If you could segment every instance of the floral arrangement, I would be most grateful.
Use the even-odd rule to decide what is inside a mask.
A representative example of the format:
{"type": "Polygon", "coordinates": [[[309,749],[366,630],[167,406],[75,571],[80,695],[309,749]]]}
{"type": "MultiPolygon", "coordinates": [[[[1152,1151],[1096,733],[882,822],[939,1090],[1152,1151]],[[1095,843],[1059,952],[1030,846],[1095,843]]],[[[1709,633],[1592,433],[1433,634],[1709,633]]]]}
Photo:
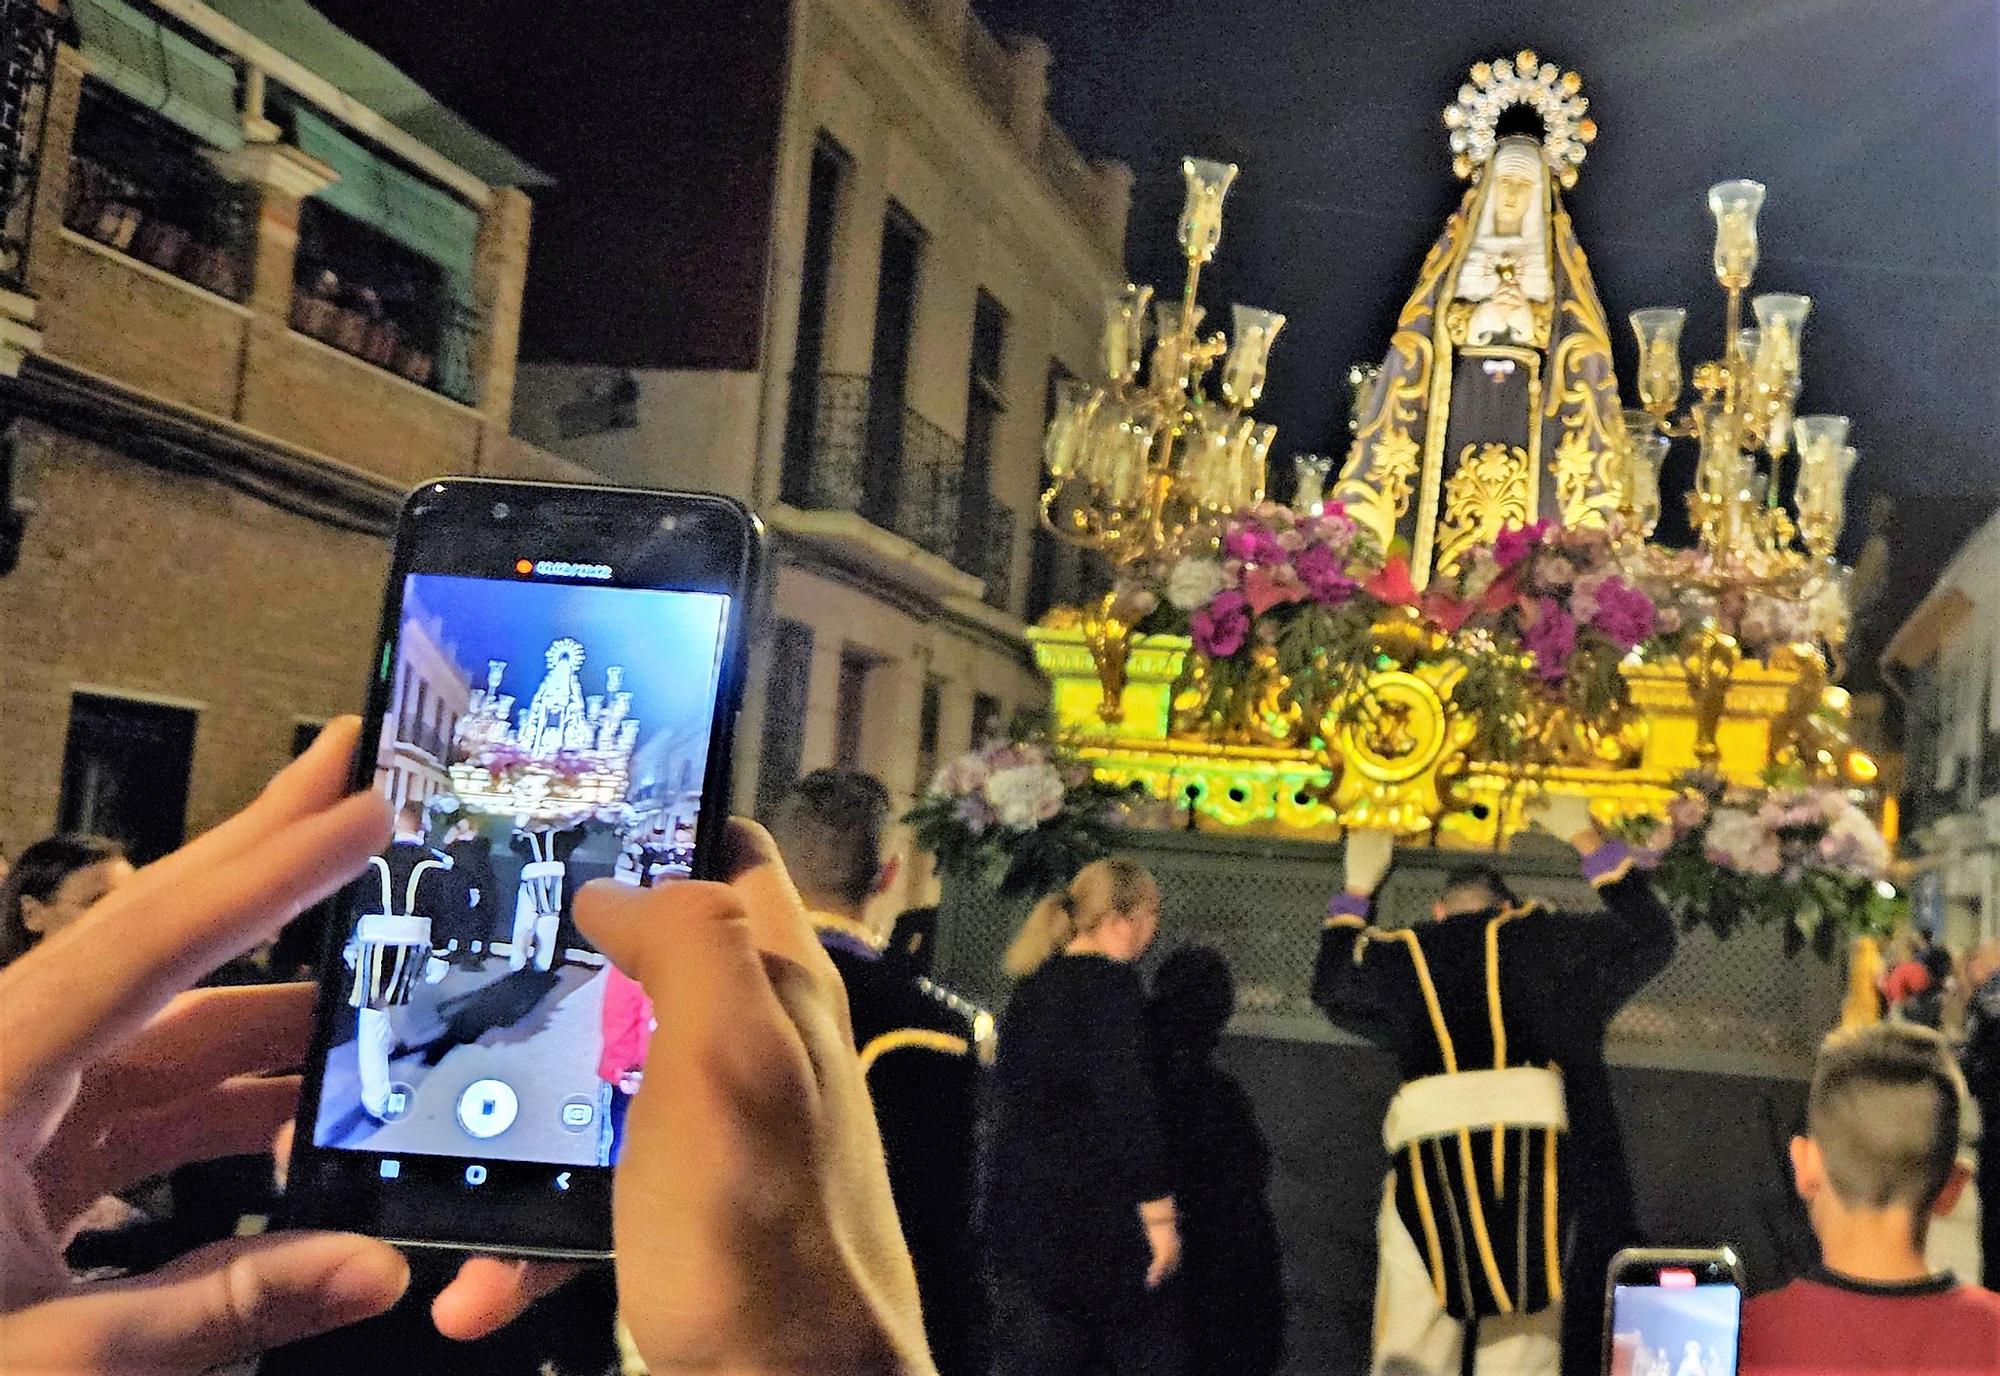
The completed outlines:
{"type": "Polygon", "coordinates": [[[1557,526],[1541,521],[1503,529],[1491,546],[1475,549],[1465,559],[1458,574],[1433,586],[1422,603],[1426,617],[1459,640],[1469,669],[1453,698],[1481,722],[1483,754],[1494,759],[1519,758],[1528,736],[1559,707],[1580,721],[1599,722],[1617,713],[1628,699],[1620,664],[1634,651],[1648,645],[1660,627],[1654,599],[1627,576],[1615,553],[1613,533],[1603,528],[1557,526]]]}
{"type": "Polygon", "coordinates": [[[1901,904],[1885,883],[1892,855],[1882,832],[1842,788],[1775,775],[1761,788],[1730,787],[1715,775],[1691,775],[1663,819],[1645,819],[1636,825],[1647,834],[1634,837],[1661,854],[1654,886],[1680,917],[1708,921],[1724,936],[1742,922],[1785,922],[1798,937],[1810,940],[1825,932],[1885,936],[1895,923],[1901,904]]]}
{"type": "Polygon", "coordinates": [[[1026,732],[1029,738],[997,740],[953,759],[938,771],[926,794],[906,816],[919,843],[936,854],[941,870],[978,880],[1004,896],[1038,895],[1062,886],[1087,863],[1107,853],[1126,790],[1094,780],[1088,768],[1026,732]]]}
{"type": "Polygon", "coordinates": [[[1650,549],[1640,580],[1658,605],[1659,632],[1664,635],[1705,623],[1735,638],[1746,656],[1763,660],[1781,646],[1836,638],[1846,619],[1846,590],[1841,576],[1815,576],[1794,597],[1742,590],[1756,580],[1738,556],[1728,552],[1650,549]]]}

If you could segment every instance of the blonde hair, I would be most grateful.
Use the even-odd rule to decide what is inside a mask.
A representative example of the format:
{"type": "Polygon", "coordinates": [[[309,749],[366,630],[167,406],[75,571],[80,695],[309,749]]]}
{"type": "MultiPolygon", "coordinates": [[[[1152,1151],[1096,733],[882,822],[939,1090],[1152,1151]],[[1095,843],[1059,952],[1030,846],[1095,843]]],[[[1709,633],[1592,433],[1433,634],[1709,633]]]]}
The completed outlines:
{"type": "Polygon", "coordinates": [[[1024,978],[1063,950],[1071,941],[1090,932],[1115,915],[1132,912],[1158,900],[1158,883],[1144,866],[1134,861],[1115,857],[1094,861],[1079,872],[1067,887],[1043,898],[1024,922],[1004,956],[1004,969],[1011,978],[1024,978]]]}

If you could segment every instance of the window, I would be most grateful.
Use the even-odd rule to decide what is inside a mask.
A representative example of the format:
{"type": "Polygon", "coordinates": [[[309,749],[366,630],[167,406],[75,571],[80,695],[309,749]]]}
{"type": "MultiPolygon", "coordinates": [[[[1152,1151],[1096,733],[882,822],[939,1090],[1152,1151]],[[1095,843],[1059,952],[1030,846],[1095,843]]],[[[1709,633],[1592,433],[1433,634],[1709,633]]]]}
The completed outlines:
{"type": "Polygon", "coordinates": [[[997,419],[1003,408],[1002,371],[1007,313],[996,299],[982,289],[976,297],[968,378],[968,394],[964,452],[960,482],[957,557],[954,561],[962,569],[988,576],[990,562],[988,520],[992,500],[990,496],[992,442],[997,419]]]}
{"type": "Polygon", "coordinates": [[[1004,706],[996,696],[981,692],[975,693],[971,729],[971,746],[977,748],[1002,736],[1006,724],[1003,718],[1004,706]]]}
{"type": "Polygon", "coordinates": [[[820,392],[819,379],[823,365],[829,283],[836,236],[840,196],[850,162],[845,152],[822,133],[814,149],[810,174],[796,337],[781,479],[781,500],[794,505],[812,505],[814,453],[820,392]]]}
{"type": "Polygon", "coordinates": [[[864,652],[847,649],[841,656],[836,702],[836,739],[835,764],[839,768],[853,771],[863,768],[862,759],[866,695],[869,679],[875,666],[875,660],[864,652]]]}
{"type": "Polygon", "coordinates": [[[58,825],[60,831],[98,833],[125,844],[135,863],[148,863],[177,848],[183,840],[197,714],[193,710],[80,692],[73,697],[64,759],[58,825]]]}
{"type": "Polygon", "coordinates": [[[73,231],[227,299],[242,301],[250,292],[255,215],[248,193],[219,176],[202,155],[206,145],[169,120],[137,105],[118,91],[92,83],[85,87],[74,134],[71,182],[64,223],[73,231]]]}
{"type": "Polygon", "coordinates": [[[293,329],[465,403],[476,399],[471,369],[478,314],[472,300],[472,273],[479,212],[377,151],[354,140],[309,108],[295,105],[291,116],[300,149],[332,166],[340,177],[302,205],[291,320],[293,329]]]}
{"type": "Polygon", "coordinates": [[[402,739],[410,743],[419,743],[422,737],[429,689],[428,681],[419,678],[413,716],[413,729],[406,731],[402,739]]]}
{"type": "Polygon", "coordinates": [[[920,790],[927,789],[938,768],[938,760],[943,682],[935,677],[926,677],[923,687],[918,727],[917,765],[915,787],[920,790]]]}
{"type": "Polygon", "coordinates": [[[757,784],[756,813],[765,817],[799,777],[802,757],[814,636],[810,626],[796,621],[780,620],[773,623],[762,744],[757,784]]]}
{"type": "Polygon", "coordinates": [[[906,210],[892,200],[885,215],[878,279],[862,492],[862,514],[883,529],[894,529],[901,495],[907,383],[920,272],[924,232],[906,210]]]}

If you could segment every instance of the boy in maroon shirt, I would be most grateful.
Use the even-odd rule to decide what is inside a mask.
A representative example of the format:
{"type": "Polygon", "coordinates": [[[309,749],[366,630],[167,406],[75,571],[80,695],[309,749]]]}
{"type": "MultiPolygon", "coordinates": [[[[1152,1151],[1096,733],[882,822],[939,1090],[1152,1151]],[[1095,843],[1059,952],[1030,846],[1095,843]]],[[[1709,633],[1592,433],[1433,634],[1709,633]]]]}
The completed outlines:
{"type": "Polygon", "coordinates": [[[1906,1024],[1882,1024],[1833,1035],[1821,1049],[1810,1094],[1807,1132],[1790,1144],[1794,1179],[1821,1247],[1822,1264],[1808,1277],[1750,1302],[1745,1311],[1740,1362],[1741,1376],[1820,1376],[1824,1373],[1891,1373],[1924,1376],[2000,1372],[2000,1295],[1930,1272],[1923,1256],[1929,1218],[1950,1212],[1967,1180],[1957,1155],[1964,1086],[1946,1043],[1936,1032],[1906,1024]]]}

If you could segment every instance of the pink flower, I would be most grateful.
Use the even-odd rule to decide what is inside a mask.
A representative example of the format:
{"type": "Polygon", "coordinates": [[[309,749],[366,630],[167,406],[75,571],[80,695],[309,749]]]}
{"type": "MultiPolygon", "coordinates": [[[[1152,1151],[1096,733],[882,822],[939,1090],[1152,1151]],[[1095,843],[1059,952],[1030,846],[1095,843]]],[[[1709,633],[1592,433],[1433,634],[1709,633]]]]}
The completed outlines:
{"type": "Polygon", "coordinates": [[[1302,552],[1295,562],[1295,569],[1311,596],[1321,604],[1330,606],[1342,604],[1351,597],[1358,586],[1355,580],[1347,576],[1339,556],[1327,544],[1314,544],[1302,552]]]}
{"type": "Polygon", "coordinates": [[[1494,559],[1501,569],[1509,569],[1523,561],[1544,538],[1549,528],[1549,521],[1539,521],[1527,526],[1508,526],[1501,531],[1493,545],[1494,559]]]}
{"type": "Polygon", "coordinates": [[[1539,560],[1534,564],[1531,581],[1542,590],[1557,591],[1567,588],[1575,581],[1577,574],[1576,566],[1564,556],[1552,554],[1539,560]]]}
{"type": "Polygon", "coordinates": [[[1230,588],[1220,593],[1204,608],[1194,613],[1191,619],[1191,632],[1196,650],[1212,658],[1228,658],[1241,649],[1250,628],[1251,616],[1247,599],[1242,592],[1230,588]]]}
{"type": "Polygon", "coordinates": [[[1281,563],[1285,560],[1286,552],[1273,532],[1263,525],[1248,522],[1237,525],[1224,539],[1224,550],[1231,558],[1257,564],[1281,563]]]}
{"type": "Polygon", "coordinates": [[[1307,537],[1303,532],[1295,528],[1289,528],[1275,535],[1277,543],[1282,550],[1289,554],[1295,555],[1306,547],[1307,537]]]}
{"type": "Polygon", "coordinates": [[[1536,614],[1532,623],[1527,627],[1523,637],[1524,646],[1536,659],[1536,674],[1546,682],[1559,682],[1566,676],[1569,658],[1575,650],[1577,631],[1576,621],[1551,598],[1543,598],[1536,604],[1536,614]]]}
{"type": "Polygon", "coordinates": [[[1643,591],[1619,578],[1606,578],[1595,590],[1596,609],[1590,618],[1590,624],[1612,641],[1622,652],[1628,652],[1651,636],[1656,629],[1657,617],[1653,602],[1643,591]]]}
{"type": "Polygon", "coordinates": [[[1667,810],[1667,819],[1676,834],[1684,834],[1698,827],[1708,815],[1708,805],[1704,799],[1696,795],[1682,794],[1673,799],[1667,810]]]}
{"type": "Polygon", "coordinates": [[[1569,610],[1580,622],[1589,623],[1593,622],[1599,610],[1598,593],[1609,576],[1604,574],[1586,574],[1578,577],[1572,587],[1568,601],[1569,610]]]}

